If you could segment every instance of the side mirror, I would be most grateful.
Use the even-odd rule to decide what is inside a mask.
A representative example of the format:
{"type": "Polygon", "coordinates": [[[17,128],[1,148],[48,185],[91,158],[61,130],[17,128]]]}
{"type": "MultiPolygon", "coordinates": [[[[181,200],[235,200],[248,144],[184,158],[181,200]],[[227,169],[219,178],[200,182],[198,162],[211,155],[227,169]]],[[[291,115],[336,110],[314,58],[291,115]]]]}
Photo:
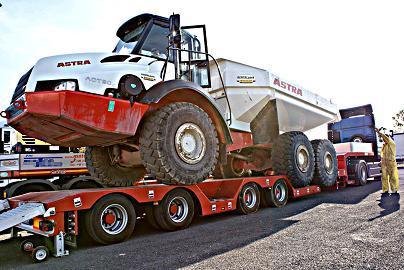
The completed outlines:
{"type": "Polygon", "coordinates": [[[175,46],[173,47],[180,48],[181,39],[180,24],[180,15],[178,14],[174,14],[170,16],[169,21],[170,40],[170,43],[175,46]]]}

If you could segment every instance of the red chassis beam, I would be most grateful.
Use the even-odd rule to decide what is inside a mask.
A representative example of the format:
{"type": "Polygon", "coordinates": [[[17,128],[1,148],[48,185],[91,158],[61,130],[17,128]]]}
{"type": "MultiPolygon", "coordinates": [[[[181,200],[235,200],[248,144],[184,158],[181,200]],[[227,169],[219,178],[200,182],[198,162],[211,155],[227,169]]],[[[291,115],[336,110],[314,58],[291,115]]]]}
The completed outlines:
{"type": "MultiPolygon", "coordinates": [[[[219,180],[208,180],[197,185],[185,186],[172,186],[160,184],[150,184],[138,185],[130,187],[120,188],[93,189],[73,190],[50,192],[42,192],[30,193],[8,199],[12,208],[17,207],[21,201],[27,202],[32,201],[43,203],[47,209],[55,207],[57,214],[48,218],[54,220],[56,225],[55,230],[52,235],[56,235],[61,231],[65,231],[64,224],[64,220],[65,212],[75,212],[77,217],[77,211],[90,209],[99,199],[110,194],[120,194],[128,197],[140,204],[148,203],[155,204],[162,200],[167,193],[172,190],[178,188],[186,189],[196,198],[200,205],[202,216],[210,215],[235,210],[237,207],[237,202],[239,194],[242,188],[246,183],[253,182],[265,189],[272,187],[278,179],[285,179],[290,187],[292,187],[285,176],[268,176],[264,177],[255,177],[219,180]]],[[[311,186],[300,189],[290,189],[290,196],[294,198],[316,193],[320,192],[319,186],[311,186]]]]}
{"type": "Polygon", "coordinates": [[[27,92],[23,98],[15,102],[7,109],[8,124],[24,134],[58,145],[75,147],[85,145],[100,145],[120,140],[134,135],[143,116],[149,108],[147,104],[135,103],[131,106],[129,101],[123,100],[75,91],[42,91],[40,92],[27,92]]]}

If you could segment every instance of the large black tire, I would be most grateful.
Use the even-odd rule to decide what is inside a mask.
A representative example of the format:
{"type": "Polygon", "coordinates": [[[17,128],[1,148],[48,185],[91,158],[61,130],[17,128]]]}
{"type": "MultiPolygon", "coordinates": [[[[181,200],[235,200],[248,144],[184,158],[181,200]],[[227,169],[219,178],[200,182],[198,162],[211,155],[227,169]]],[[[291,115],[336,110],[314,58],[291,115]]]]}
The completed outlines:
{"type": "Polygon", "coordinates": [[[145,209],[146,219],[150,226],[151,225],[154,229],[159,230],[161,230],[161,228],[158,224],[154,215],[153,210],[156,206],[150,205],[149,205],[145,207],[145,209]]]}
{"type": "Polygon", "coordinates": [[[85,214],[85,228],[91,238],[96,242],[105,245],[121,242],[127,239],[132,235],[136,221],[136,213],[132,203],[125,197],[117,194],[113,194],[102,198],[94,204],[92,208],[87,212],[85,214]]]}
{"type": "Polygon", "coordinates": [[[334,147],[332,143],[328,140],[312,140],[312,144],[314,152],[315,163],[314,174],[312,184],[314,184],[322,186],[327,187],[335,185],[337,179],[338,173],[338,162],[336,152],[334,147]]]}
{"type": "Polygon", "coordinates": [[[190,225],[192,221],[194,216],[195,210],[194,202],[192,197],[187,190],[179,189],[174,189],[168,193],[158,205],[153,207],[153,214],[157,227],[167,231],[171,231],[178,230],[186,228],[190,225]]]}
{"type": "Polygon", "coordinates": [[[146,119],[140,134],[140,146],[141,158],[145,166],[148,173],[162,182],[168,184],[181,184],[188,185],[197,183],[206,179],[212,172],[217,162],[219,150],[219,146],[216,129],[208,115],[200,108],[194,104],[181,102],[169,104],[159,109],[146,119]]]}
{"type": "Polygon", "coordinates": [[[294,187],[298,188],[308,186],[312,179],[314,171],[314,157],[312,145],[306,136],[301,132],[293,131],[295,132],[287,132],[280,135],[274,144],[272,151],[272,156],[273,168],[276,174],[282,175],[286,175],[294,187]]]}
{"type": "Polygon", "coordinates": [[[242,169],[237,169],[233,167],[234,161],[237,159],[232,156],[228,155],[230,156],[227,156],[227,162],[224,166],[218,162],[214,171],[213,172],[213,177],[217,179],[230,178],[238,178],[247,177],[251,175],[251,171],[250,170],[242,169]]]}
{"type": "Polygon", "coordinates": [[[108,147],[86,147],[85,157],[87,168],[91,176],[95,177],[108,186],[131,186],[135,182],[143,178],[146,172],[144,167],[124,167],[117,164],[112,164],[111,159],[110,151],[108,147]]]}

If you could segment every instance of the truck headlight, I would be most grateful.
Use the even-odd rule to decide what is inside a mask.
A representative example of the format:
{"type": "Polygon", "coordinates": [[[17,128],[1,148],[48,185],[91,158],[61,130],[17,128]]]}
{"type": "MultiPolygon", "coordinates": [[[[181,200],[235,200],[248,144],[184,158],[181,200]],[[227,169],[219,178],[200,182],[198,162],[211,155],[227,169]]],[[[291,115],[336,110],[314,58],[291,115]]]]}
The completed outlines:
{"type": "Polygon", "coordinates": [[[54,89],[56,91],[68,90],[75,91],[76,87],[76,82],[72,81],[62,81],[55,85],[54,89]]]}

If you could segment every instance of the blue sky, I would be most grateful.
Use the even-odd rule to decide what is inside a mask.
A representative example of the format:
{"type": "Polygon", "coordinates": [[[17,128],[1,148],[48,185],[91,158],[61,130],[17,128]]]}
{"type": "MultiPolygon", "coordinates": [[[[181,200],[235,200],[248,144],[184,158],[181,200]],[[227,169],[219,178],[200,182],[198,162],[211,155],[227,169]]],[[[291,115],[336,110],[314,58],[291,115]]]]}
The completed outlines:
{"type": "Polygon", "coordinates": [[[404,108],[404,95],[402,79],[404,56],[403,15],[404,5],[399,1],[294,1],[290,0],[278,1],[181,1],[141,1],[117,0],[113,1],[93,0],[80,1],[10,0],[0,0],[3,5],[0,9],[0,108],[5,108],[8,104],[18,79],[41,57],[59,54],[80,52],[111,51],[116,43],[115,31],[126,20],[140,13],[147,12],[168,16],[174,12],[181,13],[182,25],[206,24],[210,52],[216,57],[226,58],[267,69],[333,101],[341,108],[369,103],[373,104],[378,125],[390,127],[393,113],[404,108]]]}

